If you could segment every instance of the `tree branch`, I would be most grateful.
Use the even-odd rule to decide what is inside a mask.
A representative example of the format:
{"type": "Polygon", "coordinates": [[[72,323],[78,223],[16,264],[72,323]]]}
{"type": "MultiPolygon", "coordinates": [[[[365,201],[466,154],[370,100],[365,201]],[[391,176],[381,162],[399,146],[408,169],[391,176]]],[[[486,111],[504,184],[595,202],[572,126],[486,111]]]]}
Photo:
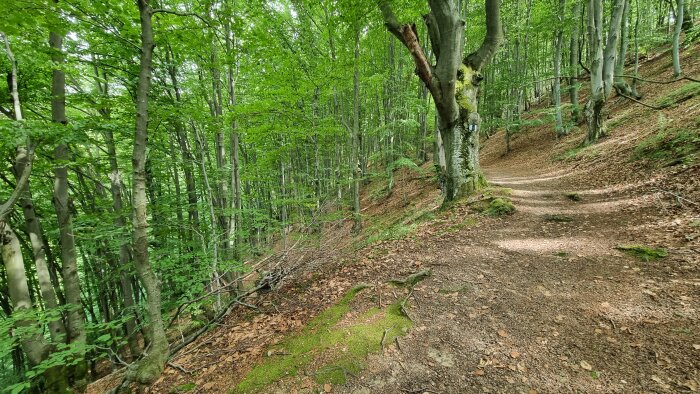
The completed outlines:
{"type": "Polygon", "coordinates": [[[503,40],[503,31],[500,13],[500,0],[485,0],[486,14],[486,22],[487,30],[486,35],[482,44],[478,50],[470,54],[464,59],[463,63],[474,70],[478,71],[491,60],[503,40]]]}
{"type": "Polygon", "coordinates": [[[432,50],[435,55],[436,61],[440,56],[440,40],[441,38],[439,28],[438,29],[436,18],[432,12],[423,16],[424,21],[427,27],[431,46],[432,50]]]}
{"type": "Polygon", "coordinates": [[[14,205],[19,199],[26,188],[29,181],[29,177],[31,173],[34,157],[35,146],[29,141],[28,141],[26,150],[22,149],[18,150],[17,160],[20,160],[20,155],[26,155],[26,165],[22,173],[18,174],[19,178],[12,193],[7,201],[0,205],[0,222],[5,221],[6,217],[11,213],[14,205]]]}
{"type": "Polygon", "coordinates": [[[684,76],[671,80],[667,81],[651,80],[636,76],[624,75],[616,75],[616,77],[627,78],[634,79],[643,82],[654,84],[664,84],[662,85],[670,84],[684,80],[687,80],[693,82],[700,83],[700,80],[690,77],[684,76]]]}
{"type": "Polygon", "coordinates": [[[424,51],[419,42],[416,30],[415,24],[399,24],[395,15],[389,3],[389,0],[380,0],[379,4],[387,29],[402,42],[404,46],[408,49],[414,60],[416,67],[416,73],[420,78],[431,93],[434,98],[439,97],[439,93],[433,82],[432,68],[429,63],[424,51]]]}

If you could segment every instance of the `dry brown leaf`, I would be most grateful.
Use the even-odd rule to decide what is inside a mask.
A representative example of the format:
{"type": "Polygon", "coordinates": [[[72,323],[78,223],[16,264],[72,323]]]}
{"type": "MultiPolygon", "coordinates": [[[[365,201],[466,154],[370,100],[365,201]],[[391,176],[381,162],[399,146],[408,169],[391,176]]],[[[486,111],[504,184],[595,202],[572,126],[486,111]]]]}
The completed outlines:
{"type": "Polygon", "coordinates": [[[478,376],[482,376],[486,373],[482,370],[480,369],[475,371],[474,370],[473,375],[478,376]]]}
{"type": "Polygon", "coordinates": [[[500,337],[507,337],[509,335],[506,330],[500,329],[502,330],[498,330],[497,333],[500,337]]]}
{"type": "Polygon", "coordinates": [[[696,350],[700,350],[700,344],[693,344],[693,348],[696,350]]]}
{"type": "Polygon", "coordinates": [[[588,371],[592,371],[592,367],[589,363],[585,361],[581,361],[580,364],[581,368],[588,371]]]}
{"type": "Polygon", "coordinates": [[[528,392],[528,394],[538,394],[538,392],[534,389],[530,389],[528,392]]]}
{"type": "Polygon", "coordinates": [[[511,357],[515,359],[515,358],[519,358],[521,354],[517,351],[512,351],[510,354],[511,357]]]}
{"type": "Polygon", "coordinates": [[[325,383],[323,387],[325,392],[328,393],[330,393],[332,390],[332,385],[328,383],[325,383]]]}

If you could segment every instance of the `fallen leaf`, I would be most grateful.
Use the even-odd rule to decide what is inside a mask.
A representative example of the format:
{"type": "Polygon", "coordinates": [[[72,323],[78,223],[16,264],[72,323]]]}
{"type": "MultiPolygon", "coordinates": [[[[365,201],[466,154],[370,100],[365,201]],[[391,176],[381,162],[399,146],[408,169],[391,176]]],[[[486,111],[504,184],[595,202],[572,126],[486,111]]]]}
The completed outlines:
{"type": "Polygon", "coordinates": [[[530,389],[528,392],[528,394],[538,394],[538,392],[534,389],[530,389]]]}
{"type": "Polygon", "coordinates": [[[475,371],[474,370],[473,375],[479,376],[482,376],[486,373],[482,370],[480,369],[475,371]]]}
{"type": "Polygon", "coordinates": [[[328,393],[330,393],[332,391],[332,387],[331,384],[327,383],[323,386],[325,392],[328,393]]]}
{"type": "Polygon", "coordinates": [[[517,351],[512,351],[510,354],[511,357],[514,358],[519,358],[521,354],[517,351]]]}
{"type": "Polygon", "coordinates": [[[507,337],[508,335],[507,331],[506,331],[502,329],[500,330],[497,331],[497,332],[500,337],[507,337]]]}
{"type": "Polygon", "coordinates": [[[700,344],[693,344],[693,348],[696,350],[700,350],[700,344]]]}
{"type": "Polygon", "coordinates": [[[587,362],[585,361],[581,361],[580,364],[581,368],[583,368],[585,370],[590,371],[592,370],[592,366],[587,362]]]}

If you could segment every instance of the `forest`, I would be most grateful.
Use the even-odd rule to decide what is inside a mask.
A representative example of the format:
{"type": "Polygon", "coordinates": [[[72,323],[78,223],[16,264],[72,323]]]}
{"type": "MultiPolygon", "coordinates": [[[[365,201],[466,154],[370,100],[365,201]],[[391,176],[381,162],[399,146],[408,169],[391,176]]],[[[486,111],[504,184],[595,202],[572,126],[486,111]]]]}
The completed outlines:
{"type": "Polygon", "coordinates": [[[4,0],[0,26],[0,234],[0,393],[144,392],[167,393],[329,392],[372,393],[563,392],[697,392],[700,382],[700,203],[700,0],[128,0],[4,0]],[[514,318],[560,327],[554,337],[535,328],[520,336],[514,318]],[[439,324],[446,315],[469,339],[449,336],[439,324]],[[498,364],[493,346],[510,346],[498,364]],[[623,346],[617,336],[638,336],[623,346]],[[546,370],[563,362],[568,372],[546,370]],[[451,345],[429,345],[429,337],[451,345]],[[591,337],[578,333],[588,325],[591,337]]]}

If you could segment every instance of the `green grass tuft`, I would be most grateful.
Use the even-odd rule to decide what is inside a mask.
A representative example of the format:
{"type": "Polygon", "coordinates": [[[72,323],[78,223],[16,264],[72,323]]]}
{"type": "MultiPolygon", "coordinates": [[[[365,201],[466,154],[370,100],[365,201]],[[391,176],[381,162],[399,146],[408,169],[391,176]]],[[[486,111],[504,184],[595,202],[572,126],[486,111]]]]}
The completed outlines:
{"type": "Polygon", "coordinates": [[[615,248],[626,253],[643,261],[647,262],[656,260],[664,258],[668,256],[668,250],[661,248],[654,248],[642,245],[620,245],[615,248]]]}

